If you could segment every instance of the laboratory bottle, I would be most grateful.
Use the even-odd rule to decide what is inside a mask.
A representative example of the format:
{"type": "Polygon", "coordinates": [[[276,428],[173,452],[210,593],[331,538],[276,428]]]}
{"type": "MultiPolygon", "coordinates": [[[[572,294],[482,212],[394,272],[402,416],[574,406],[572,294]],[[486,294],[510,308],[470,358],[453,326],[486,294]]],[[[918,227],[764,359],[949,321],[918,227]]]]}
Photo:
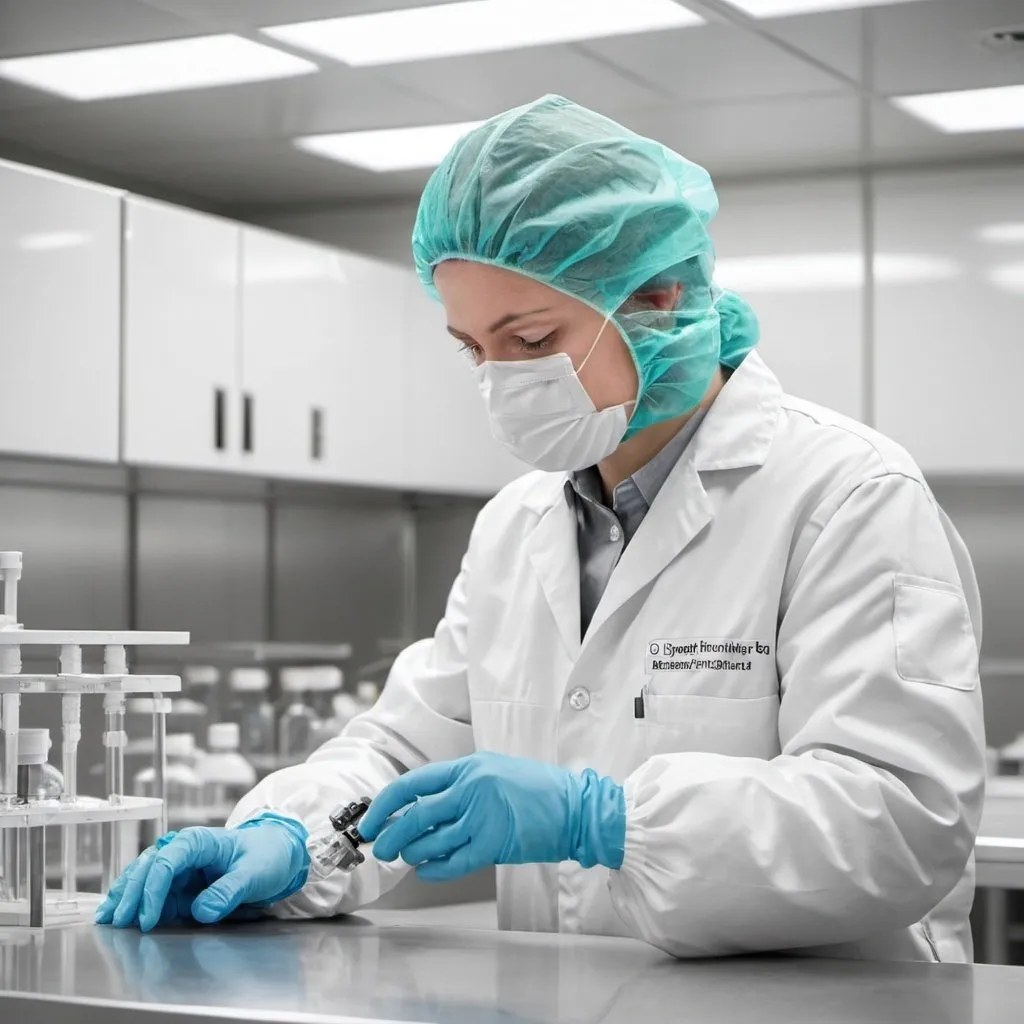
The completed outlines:
{"type": "MultiPolygon", "coordinates": [[[[206,723],[215,723],[222,720],[221,693],[221,671],[214,665],[186,665],[183,670],[182,677],[183,687],[182,696],[203,706],[206,710],[205,719],[206,723]]],[[[198,741],[202,733],[196,735],[198,741]]]]}
{"type": "Polygon", "coordinates": [[[357,702],[360,708],[360,713],[367,711],[373,708],[377,701],[379,696],[379,689],[377,684],[368,680],[364,680],[357,683],[356,694],[357,702]]]}
{"type": "MultiPolygon", "coordinates": [[[[18,732],[17,776],[16,781],[18,802],[58,801],[63,792],[63,775],[54,767],[46,762],[51,743],[48,729],[23,729],[18,732]]],[[[3,830],[3,890],[3,898],[16,900],[27,899],[29,892],[31,854],[28,828],[13,828],[3,830]]]]}
{"type": "Polygon", "coordinates": [[[320,721],[325,722],[331,718],[332,708],[331,702],[333,697],[343,689],[343,674],[341,669],[335,666],[316,666],[308,669],[308,701],[320,721]]]}
{"type": "Polygon", "coordinates": [[[18,731],[18,766],[17,789],[19,800],[26,801],[58,800],[64,791],[64,781],[62,773],[55,767],[47,762],[47,756],[51,746],[49,729],[23,729],[18,731]]]}
{"type": "Polygon", "coordinates": [[[296,763],[306,758],[314,747],[317,714],[307,701],[306,696],[310,688],[311,672],[309,668],[284,668],[279,675],[284,698],[279,724],[279,740],[278,751],[282,760],[288,763],[296,763]]]}
{"type": "Polygon", "coordinates": [[[223,821],[238,802],[256,783],[256,772],[252,766],[239,752],[239,726],[234,721],[210,725],[208,732],[208,752],[198,767],[197,774],[203,786],[203,801],[208,819],[223,821]]]}
{"type": "Polygon", "coordinates": [[[999,751],[999,759],[1005,774],[1024,774],[1024,733],[1022,733],[999,751]]]}
{"type": "MultiPolygon", "coordinates": [[[[194,768],[197,750],[194,736],[190,733],[173,733],[167,735],[165,744],[166,762],[164,799],[166,803],[168,825],[173,828],[203,823],[202,786],[194,768]]],[[[136,773],[133,782],[133,791],[136,796],[153,797],[157,795],[155,791],[155,769],[151,765],[136,773]]]]}
{"type": "Polygon", "coordinates": [[[228,677],[231,696],[226,719],[239,725],[239,749],[244,757],[257,761],[271,756],[275,749],[274,725],[275,715],[273,706],[268,699],[270,680],[267,670],[257,667],[234,668],[228,677]]]}

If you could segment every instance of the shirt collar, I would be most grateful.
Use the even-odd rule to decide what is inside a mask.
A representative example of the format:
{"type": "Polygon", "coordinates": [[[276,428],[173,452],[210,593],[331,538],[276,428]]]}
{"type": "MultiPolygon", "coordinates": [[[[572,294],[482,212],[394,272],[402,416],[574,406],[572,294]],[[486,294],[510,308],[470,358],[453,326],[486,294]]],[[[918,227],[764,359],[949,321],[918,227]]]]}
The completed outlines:
{"type": "MultiPolygon", "coordinates": [[[[650,508],[656,496],[697,430],[705,414],[706,409],[698,409],[696,413],[683,425],[664,447],[630,477],[616,486],[613,496],[613,507],[621,492],[631,483],[645,503],[646,508],[650,508]]],[[[565,485],[566,497],[571,503],[573,490],[583,498],[603,505],[601,482],[595,466],[569,474],[565,485]]]]}
{"type": "MultiPolygon", "coordinates": [[[[763,465],[774,436],[783,399],[783,392],[778,380],[755,350],[746,356],[708,410],[693,441],[694,466],[698,472],[715,471],[763,465]]],[[[521,503],[539,515],[544,515],[557,501],[569,476],[564,472],[549,473],[537,471],[524,478],[519,497],[521,503]]]]}

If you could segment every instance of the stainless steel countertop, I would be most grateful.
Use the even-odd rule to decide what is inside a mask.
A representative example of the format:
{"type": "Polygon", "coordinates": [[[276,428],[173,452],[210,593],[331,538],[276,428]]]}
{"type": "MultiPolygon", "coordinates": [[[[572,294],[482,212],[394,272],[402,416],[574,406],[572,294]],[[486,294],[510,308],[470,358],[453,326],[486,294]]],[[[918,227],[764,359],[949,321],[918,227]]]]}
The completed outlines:
{"type": "Polygon", "coordinates": [[[182,1024],[196,1017],[259,1021],[412,1022],[444,1024],[636,1024],[658,1021],[847,1024],[851,1022],[898,1022],[902,1024],[1018,1024],[1024,1017],[1024,968],[845,961],[773,957],[677,962],[643,943],[625,939],[495,932],[493,906],[472,906],[424,910],[368,912],[333,921],[283,922],[157,931],[148,935],[87,925],[41,933],[33,940],[0,940],[0,1020],[44,1020],[49,1024],[182,1024]]]}

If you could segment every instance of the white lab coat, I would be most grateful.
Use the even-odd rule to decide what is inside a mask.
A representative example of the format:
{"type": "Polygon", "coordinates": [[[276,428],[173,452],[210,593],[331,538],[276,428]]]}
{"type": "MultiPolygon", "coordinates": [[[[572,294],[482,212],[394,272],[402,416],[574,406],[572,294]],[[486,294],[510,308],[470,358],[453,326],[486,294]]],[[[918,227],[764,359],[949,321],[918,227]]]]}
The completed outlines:
{"type": "MultiPolygon", "coordinates": [[[[968,554],[907,453],[893,442],[844,417],[785,394],[757,353],[748,356],[723,389],[617,565],[581,644],[576,520],[564,494],[565,474],[532,473],[508,485],[481,511],[436,635],[411,645],[397,658],[379,703],[301,765],[272,774],[241,801],[232,823],[267,807],[296,816],[313,830],[337,802],[376,792],[402,770],[487,749],[597,771],[624,783],[628,816],[622,869],[584,869],[573,863],[498,867],[499,918],[503,928],[637,936],[681,958],[799,947],[816,954],[886,959],[971,960],[969,914],[974,888],[973,845],[984,796],[984,736],[978,672],[980,601],[968,554]],[[754,645],[750,654],[700,651],[723,640],[754,645]],[[651,644],[681,647],[681,654],[655,664],[651,644]],[[645,716],[635,718],[635,698],[643,692],[645,716]]],[[[403,869],[369,860],[355,872],[310,885],[274,909],[281,916],[325,915],[357,909],[394,884],[403,869]]]]}

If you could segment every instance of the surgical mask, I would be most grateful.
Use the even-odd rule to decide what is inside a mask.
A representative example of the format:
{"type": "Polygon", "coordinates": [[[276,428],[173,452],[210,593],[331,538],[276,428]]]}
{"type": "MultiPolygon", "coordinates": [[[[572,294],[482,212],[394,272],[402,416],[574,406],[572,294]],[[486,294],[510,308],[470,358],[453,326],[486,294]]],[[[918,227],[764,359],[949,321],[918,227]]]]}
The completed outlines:
{"type": "Polygon", "coordinates": [[[595,349],[611,317],[607,317],[578,371],[567,354],[559,353],[531,360],[503,362],[486,361],[475,368],[478,383],[488,414],[493,435],[520,460],[541,470],[576,471],[593,465],[610,455],[619,445],[626,431],[629,419],[627,407],[636,404],[633,400],[598,411],[578,376],[595,349]]]}

